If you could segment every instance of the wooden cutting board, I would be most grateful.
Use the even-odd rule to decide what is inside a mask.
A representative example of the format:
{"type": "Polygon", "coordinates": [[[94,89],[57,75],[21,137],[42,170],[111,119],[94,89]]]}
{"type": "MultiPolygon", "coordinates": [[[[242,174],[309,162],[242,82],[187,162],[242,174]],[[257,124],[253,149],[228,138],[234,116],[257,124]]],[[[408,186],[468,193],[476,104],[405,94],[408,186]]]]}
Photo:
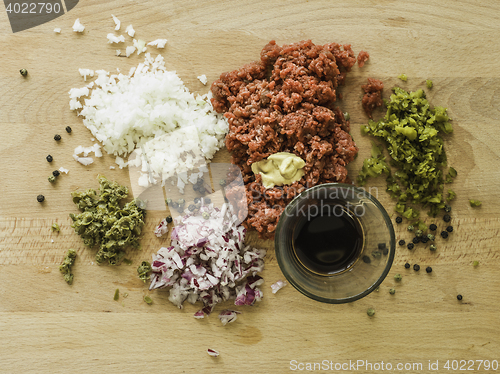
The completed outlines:
{"type": "MultiPolygon", "coordinates": [[[[72,11],[48,23],[13,35],[5,11],[0,10],[0,156],[1,162],[0,235],[0,373],[121,373],[144,372],[169,373],[282,373],[291,371],[372,372],[391,366],[396,372],[425,373],[437,367],[439,372],[485,371],[486,360],[493,369],[500,359],[500,318],[498,313],[500,290],[499,220],[500,117],[500,27],[500,4],[496,1],[301,1],[112,1],[82,0],[72,11]],[[370,139],[360,136],[359,127],[368,121],[361,109],[361,87],[368,76],[384,80],[386,98],[395,84],[407,89],[423,88],[426,79],[432,79],[435,87],[427,92],[430,103],[447,107],[456,131],[444,141],[449,161],[459,172],[453,186],[458,196],[453,204],[452,221],[455,230],[447,241],[440,241],[436,254],[421,246],[413,251],[398,247],[392,270],[378,291],[352,304],[328,305],[310,300],[289,286],[272,295],[270,285],[283,277],[277,264],[272,242],[259,240],[252,232],[247,239],[250,244],[267,249],[263,301],[252,307],[236,307],[242,312],[237,321],[223,327],[216,315],[228,302],[202,321],[192,318],[198,306],[186,305],[182,311],[170,304],[167,291],[151,291],[136,277],[136,267],[169,241],[156,238],[151,232],[165,212],[151,212],[148,216],[142,251],[130,254],[134,265],[113,267],[94,265],[93,255],[73,232],[68,214],[75,211],[69,193],[77,188],[96,188],[98,173],[128,186],[128,170],[109,170],[114,160],[107,155],[86,168],[72,159],[73,148],[92,145],[91,135],[68,105],[68,89],[85,85],[77,68],[127,71],[142,61],[143,56],[115,57],[116,47],[107,43],[106,35],[114,30],[113,13],[122,21],[121,33],[131,23],[141,40],[168,39],[167,47],[161,51],[168,68],[176,71],[193,93],[205,93],[209,89],[195,78],[205,73],[210,83],[222,73],[259,58],[261,47],[274,38],[279,45],[311,38],[317,45],[329,42],[350,43],[355,51],[368,50],[371,59],[361,70],[356,66],[349,75],[340,106],[351,114],[352,134],[360,149],[359,156],[348,168],[354,179],[370,149],[370,139]],[[78,249],[73,286],[67,286],[58,270],[67,248],[78,249]],[[52,170],[61,166],[70,170],[52,186],[46,181],[52,170]],[[77,17],[86,28],[82,34],[75,34],[71,28],[77,17]],[[405,262],[422,266],[419,272],[404,269],[405,262]],[[481,208],[470,208],[468,199],[483,200],[481,208]],[[208,347],[220,351],[219,358],[211,358],[206,352],[208,347]],[[54,221],[62,227],[60,233],[53,233],[50,228],[54,221]],[[35,201],[40,192],[47,197],[44,206],[35,201]],[[409,75],[407,84],[396,79],[401,72],[409,75]],[[403,281],[395,285],[393,274],[402,273],[403,281]],[[151,307],[142,301],[147,293],[154,301],[151,307]],[[25,79],[18,73],[21,67],[30,71],[25,79]],[[116,288],[122,293],[119,301],[112,300],[116,288]],[[58,144],[52,138],[57,132],[64,136],[58,144]],[[368,318],[366,309],[374,307],[376,315],[368,318]],[[68,124],[74,129],[70,136],[63,131],[68,124]],[[49,153],[55,158],[51,165],[44,160],[49,153]],[[427,266],[434,268],[431,275],[422,270],[427,266]],[[393,296],[387,291],[394,286],[397,291],[393,296]],[[62,34],[52,32],[58,26],[62,34]]],[[[370,181],[370,186],[378,188],[377,197],[392,215],[393,202],[385,192],[382,178],[370,181]]],[[[397,238],[410,238],[403,226],[396,226],[397,238]]],[[[219,163],[230,160],[224,149],[214,157],[219,163]]]]}

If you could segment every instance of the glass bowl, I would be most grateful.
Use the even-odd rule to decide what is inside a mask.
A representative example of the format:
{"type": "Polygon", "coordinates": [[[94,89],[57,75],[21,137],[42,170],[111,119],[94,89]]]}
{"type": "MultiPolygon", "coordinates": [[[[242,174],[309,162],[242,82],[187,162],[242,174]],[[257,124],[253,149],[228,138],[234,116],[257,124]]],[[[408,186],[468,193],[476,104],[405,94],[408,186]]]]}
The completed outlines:
{"type": "Polygon", "coordinates": [[[330,183],[316,186],[305,190],[287,205],[279,220],[275,235],[275,252],[281,270],[289,283],[306,296],[318,301],[328,303],[343,303],[355,301],[367,295],[378,287],[387,275],[392,265],[395,252],[395,232],[389,216],[381,204],[365,190],[348,184],[330,183]]]}

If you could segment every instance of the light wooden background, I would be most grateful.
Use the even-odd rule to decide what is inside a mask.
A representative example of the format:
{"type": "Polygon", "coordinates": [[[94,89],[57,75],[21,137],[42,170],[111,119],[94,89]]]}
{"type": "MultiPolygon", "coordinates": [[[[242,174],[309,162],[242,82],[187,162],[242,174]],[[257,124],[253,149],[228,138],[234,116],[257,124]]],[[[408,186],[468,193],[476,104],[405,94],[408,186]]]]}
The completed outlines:
{"type": "MultiPolygon", "coordinates": [[[[81,1],[74,10],[51,22],[13,35],[4,8],[0,9],[0,186],[0,373],[284,373],[293,371],[292,359],[300,363],[366,361],[370,363],[423,364],[419,367],[397,372],[429,372],[428,363],[439,361],[439,372],[464,372],[443,369],[447,360],[500,360],[499,337],[500,256],[499,249],[500,85],[500,2],[494,1],[453,0],[277,1],[81,1]],[[127,71],[144,57],[118,58],[105,36],[115,29],[111,14],[118,16],[123,28],[132,23],[139,38],[149,41],[159,38],[169,39],[166,49],[162,50],[168,68],[176,71],[193,93],[208,91],[195,77],[205,73],[211,83],[219,74],[259,58],[261,47],[274,38],[280,45],[310,38],[316,43],[351,43],[356,53],[363,49],[372,55],[363,69],[354,68],[342,90],[345,99],[339,104],[352,115],[352,133],[360,148],[359,158],[348,167],[354,179],[363,159],[370,154],[370,139],[360,136],[358,127],[368,121],[360,108],[361,86],[369,76],[384,80],[386,98],[395,84],[410,89],[422,88],[426,79],[433,79],[435,87],[427,93],[432,104],[447,106],[455,131],[445,139],[449,161],[459,172],[453,187],[459,196],[453,204],[453,234],[434,254],[420,244],[415,251],[398,248],[393,268],[379,291],[348,305],[326,305],[308,299],[289,286],[272,295],[270,285],[283,277],[275,260],[273,244],[249,235],[248,242],[267,249],[263,302],[251,307],[237,307],[242,313],[236,322],[223,327],[216,315],[231,303],[219,306],[211,317],[196,321],[192,315],[198,308],[187,304],[181,311],[168,302],[166,291],[150,292],[136,276],[136,266],[168,241],[155,238],[151,231],[165,212],[149,213],[142,251],[131,254],[134,265],[114,267],[93,265],[93,253],[85,248],[70,226],[69,212],[76,212],[69,193],[77,188],[97,187],[96,175],[100,174],[129,185],[127,170],[109,170],[113,158],[105,156],[87,168],[73,161],[71,154],[77,145],[91,146],[91,135],[68,106],[68,89],[84,85],[77,68],[127,71]],[[66,284],[57,269],[67,249],[72,247],[78,250],[73,287],[66,284]],[[63,166],[71,171],[53,186],[46,181],[52,170],[63,166]],[[81,36],[70,29],[77,17],[87,27],[81,36]],[[471,198],[483,200],[483,207],[473,210],[466,201],[471,198]],[[403,269],[406,262],[421,264],[421,272],[403,269]],[[130,295],[113,302],[115,288],[130,295]],[[221,351],[218,359],[206,355],[207,347],[221,351]],[[59,222],[62,231],[55,235],[49,228],[53,222],[59,222]],[[146,293],[155,301],[150,307],[141,300],[146,293]],[[47,197],[44,206],[35,201],[41,192],[47,197]],[[403,72],[409,76],[407,84],[395,78],[403,72]],[[403,281],[395,285],[393,274],[402,273],[403,281]],[[28,78],[20,77],[19,68],[28,68],[28,78]],[[365,312],[369,306],[377,310],[371,319],[365,312]],[[57,132],[64,137],[59,144],[52,139],[57,132]],[[55,157],[51,165],[44,160],[49,153],[55,157]],[[74,129],[70,136],[63,131],[68,124],[74,129]],[[429,265],[434,269],[431,275],[422,270],[429,265]],[[61,35],[53,33],[54,27],[62,27],[61,35]],[[397,287],[395,296],[388,293],[390,287],[397,287]],[[463,302],[457,302],[456,294],[463,294],[463,302]],[[470,265],[475,259],[481,263],[477,268],[470,265]]],[[[379,179],[369,183],[379,189],[378,198],[391,213],[393,204],[379,179]]],[[[215,160],[228,161],[227,151],[220,151],[215,160]]],[[[409,238],[402,226],[397,226],[397,237],[409,238]]],[[[475,361],[475,372],[485,372],[475,361]]],[[[358,373],[374,371],[360,367],[358,373]]]]}

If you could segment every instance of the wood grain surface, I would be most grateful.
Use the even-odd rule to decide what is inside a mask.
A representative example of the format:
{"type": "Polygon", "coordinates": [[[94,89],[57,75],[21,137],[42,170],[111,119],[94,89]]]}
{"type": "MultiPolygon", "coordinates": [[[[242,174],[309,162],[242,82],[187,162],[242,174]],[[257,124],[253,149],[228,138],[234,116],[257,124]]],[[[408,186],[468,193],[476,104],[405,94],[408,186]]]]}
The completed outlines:
{"type": "MultiPolygon", "coordinates": [[[[499,185],[500,151],[500,1],[449,0],[279,1],[113,1],[81,0],[72,11],[48,23],[13,35],[5,12],[0,8],[0,161],[0,373],[281,373],[299,371],[372,373],[390,363],[395,373],[430,373],[429,363],[438,363],[438,372],[500,372],[479,367],[480,360],[500,361],[499,185]],[[147,219],[142,251],[131,252],[132,266],[96,266],[93,256],[70,226],[69,213],[76,212],[69,193],[77,188],[96,188],[98,173],[129,186],[128,170],[109,170],[114,158],[106,155],[86,168],[71,158],[76,145],[92,146],[90,133],[69,106],[68,90],[85,85],[77,68],[127,71],[143,60],[143,56],[115,57],[116,47],[107,43],[106,35],[115,29],[111,14],[119,17],[123,29],[131,23],[142,40],[169,39],[163,54],[168,69],[175,70],[192,92],[203,93],[209,91],[195,77],[205,73],[210,83],[222,73],[259,58],[261,47],[274,38],[279,45],[309,39],[318,44],[330,42],[350,43],[355,51],[368,50],[371,58],[361,70],[356,66],[349,75],[340,106],[351,114],[352,133],[360,149],[359,156],[348,168],[354,179],[370,149],[370,139],[360,136],[359,126],[368,122],[361,109],[361,87],[368,76],[384,80],[386,98],[394,84],[409,89],[424,88],[426,78],[434,80],[434,88],[426,91],[432,104],[448,107],[455,131],[444,140],[449,162],[459,171],[453,187],[459,197],[453,203],[452,222],[455,230],[447,241],[440,240],[435,254],[420,245],[413,252],[398,246],[393,268],[379,290],[351,304],[329,305],[310,300],[289,286],[272,295],[270,285],[283,277],[277,264],[272,242],[259,240],[252,232],[247,241],[254,246],[268,249],[263,289],[266,296],[254,307],[235,307],[242,312],[237,321],[222,327],[217,312],[231,303],[218,306],[213,315],[199,321],[192,317],[198,306],[186,305],[182,311],[169,303],[167,290],[150,292],[136,275],[136,266],[170,240],[154,237],[152,230],[166,211],[151,212],[147,219]],[[68,286],[57,269],[67,249],[77,248],[74,285],[68,286]],[[46,181],[52,170],[61,166],[71,170],[53,185],[46,181]],[[77,17],[86,27],[82,34],[73,33],[71,27],[77,17]],[[404,262],[420,264],[422,271],[405,270],[404,262]],[[480,208],[470,208],[468,199],[483,200],[480,208]],[[220,351],[218,359],[207,355],[207,347],[220,351]],[[61,227],[60,233],[53,233],[50,227],[56,221],[61,227]],[[147,293],[154,301],[151,307],[142,301],[147,293]],[[407,84],[396,78],[403,72],[409,76],[407,84]],[[45,204],[36,203],[37,194],[46,195],[45,204]],[[396,284],[392,275],[402,273],[403,282],[396,284]],[[112,299],[117,287],[122,295],[118,302],[112,299]],[[25,79],[18,73],[21,67],[30,71],[25,79]],[[374,307],[376,315],[368,318],[366,309],[374,307]],[[58,144],[52,138],[57,132],[64,137],[58,144]],[[44,160],[49,153],[55,157],[51,165],[44,160]],[[68,124],[74,129],[70,136],[63,131],[68,124]],[[431,275],[424,272],[426,265],[433,268],[431,275]],[[398,291],[393,296],[387,291],[393,286],[398,291]],[[54,27],[62,27],[61,35],[53,32],[54,27]]],[[[384,190],[383,178],[370,181],[369,186],[378,188],[377,197],[392,215],[394,203],[384,190]]],[[[397,238],[410,239],[403,226],[396,226],[397,238]]],[[[216,155],[216,161],[229,161],[229,154],[224,149],[216,155]]]]}

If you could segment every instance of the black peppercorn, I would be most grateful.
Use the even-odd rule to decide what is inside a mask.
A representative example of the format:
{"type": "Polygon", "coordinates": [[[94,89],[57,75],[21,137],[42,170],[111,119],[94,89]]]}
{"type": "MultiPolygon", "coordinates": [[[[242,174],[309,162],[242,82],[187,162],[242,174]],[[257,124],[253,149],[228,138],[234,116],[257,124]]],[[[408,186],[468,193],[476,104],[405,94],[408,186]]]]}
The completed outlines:
{"type": "Polygon", "coordinates": [[[60,173],[58,170],[54,170],[52,173],[52,174],[54,177],[58,177],[60,174],[60,173]]]}
{"type": "Polygon", "coordinates": [[[445,205],[444,209],[446,213],[447,211],[447,213],[451,212],[452,209],[450,205],[445,205]]]}
{"type": "Polygon", "coordinates": [[[193,204],[191,204],[188,206],[188,210],[190,211],[194,211],[196,208],[197,207],[193,204]]]}
{"type": "Polygon", "coordinates": [[[419,271],[420,270],[420,266],[418,264],[414,264],[413,268],[415,271],[419,271]]]}
{"type": "Polygon", "coordinates": [[[441,237],[445,239],[448,238],[448,232],[446,231],[442,231],[440,235],[441,235],[441,237]]]}
{"type": "Polygon", "coordinates": [[[362,260],[366,263],[370,263],[371,261],[370,257],[365,255],[366,256],[363,256],[362,260]]]}
{"type": "Polygon", "coordinates": [[[53,160],[53,158],[50,154],[46,156],[46,160],[49,162],[52,162],[53,160]]]}
{"type": "Polygon", "coordinates": [[[172,217],[171,216],[167,216],[166,218],[166,222],[169,223],[173,222],[172,221],[172,217]]]}
{"type": "Polygon", "coordinates": [[[457,296],[457,300],[462,300],[463,298],[464,297],[460,294],[458,295],[457,296]]]}
{"type": "Polygon", "coordinates": [[[430,239],[426,236],[425,236],[420,239],[423,244],[424,242],[424,244],[428,242],[429,240],[430,239]]]}
{"type": "Polygon", "coordinates": [[[197,198],[193,198],[195,199],[193,200],[195,204],[198,204],[200,202],[200,198],[196,197],[197,198]]]}
{"type": "Polygon", "coordinates": [[[206,204],[210,204],[211,203],[211,199],[207,197],[205,198],[204,199],[204,203],[206,204]]]}
{"type": "Polygon", "coordinates": [[[37,201],[40,202],[40,203],[44,201],[45,199],[44,195],[38,195],[37,197],[37,201]]]}
{"type": "Polygon", "coordinates": [[[405,265],[404,265],[406,269],[409,269],[410,268],[410,264],[409,263],[405,263],[405,265]]]}
{"type": "Polygon", "coordinates": [[[450,222],[451,220],[451,216],[449,214],[445,214],[443,217],[443,220],[446,222],[450,222]]]}
{"type": "Polygon", "coordinates": [[[378,249],[380,250],[384,250],[382,249],[386,248],[386,243],[379,243],[378,245],[378,249]]]}
{"type": "Polygon", "coordinates": [[[389,251],[389,247],[388,249],[387,247],[383,249],[383,255],[388,255],[389,251]]]}
{"type": "Polygon", "coordinates": [[[54,136],[54,140],[58,141],[61,140],[61,135],[57,134],[54,136]]]}
{"type": "Polygon", "coordinates": [[[425,269],[427,273],[431,273],[432,272],[432,268],[429,266],[427,267],[425,268],[427,269],[425,269]]]}
{"type": "Polygon", "coordinates": [[[413,243],[416,244],[420,242],[420,238],[418,237],[414,237],[412,240],[413,243]]]}
{"type": "Polygon", "coordinates": [[[437,229],[437,225],[434,224],[430,224],[432,225],[429,225],[429,228],[431,231],[435,231],[437,229]]]}
{"type": "Polygon", "coordinates": [[[414,248],[414,243],[408,243],[407,246],[408,249],[411,250],[414,248]]]}
{"type": "Polygon", "coordinates": [[[400,216],[396,217],[395,222],[398,224],[402,223],[402,217],[398,217],[400,216]]]}
{"type": "Polygon", "coordinates": [[[450,233],[453,232],[453,226],[448,226],[446,229],[446,231],[450,233]]]}
{"type": "Polygon", "coordinates": [[[28,73],[27,69],[23,68],[24,69],[20,69],[20,74],[25,77],[25,75],[26,77],[28,73]]]}
{"type": "Polygon", "coordinates": [[[65,130],[66,130],[67,133],[71,133],[72,132],[72,128],[70,126],[66,126],[65,130]]]}
{"type": "Polygon", "coordinates": [[[401,246],[404,246],[406,243],[404,239],[402,239],[399,241],[399,245],[401,246]]]}

